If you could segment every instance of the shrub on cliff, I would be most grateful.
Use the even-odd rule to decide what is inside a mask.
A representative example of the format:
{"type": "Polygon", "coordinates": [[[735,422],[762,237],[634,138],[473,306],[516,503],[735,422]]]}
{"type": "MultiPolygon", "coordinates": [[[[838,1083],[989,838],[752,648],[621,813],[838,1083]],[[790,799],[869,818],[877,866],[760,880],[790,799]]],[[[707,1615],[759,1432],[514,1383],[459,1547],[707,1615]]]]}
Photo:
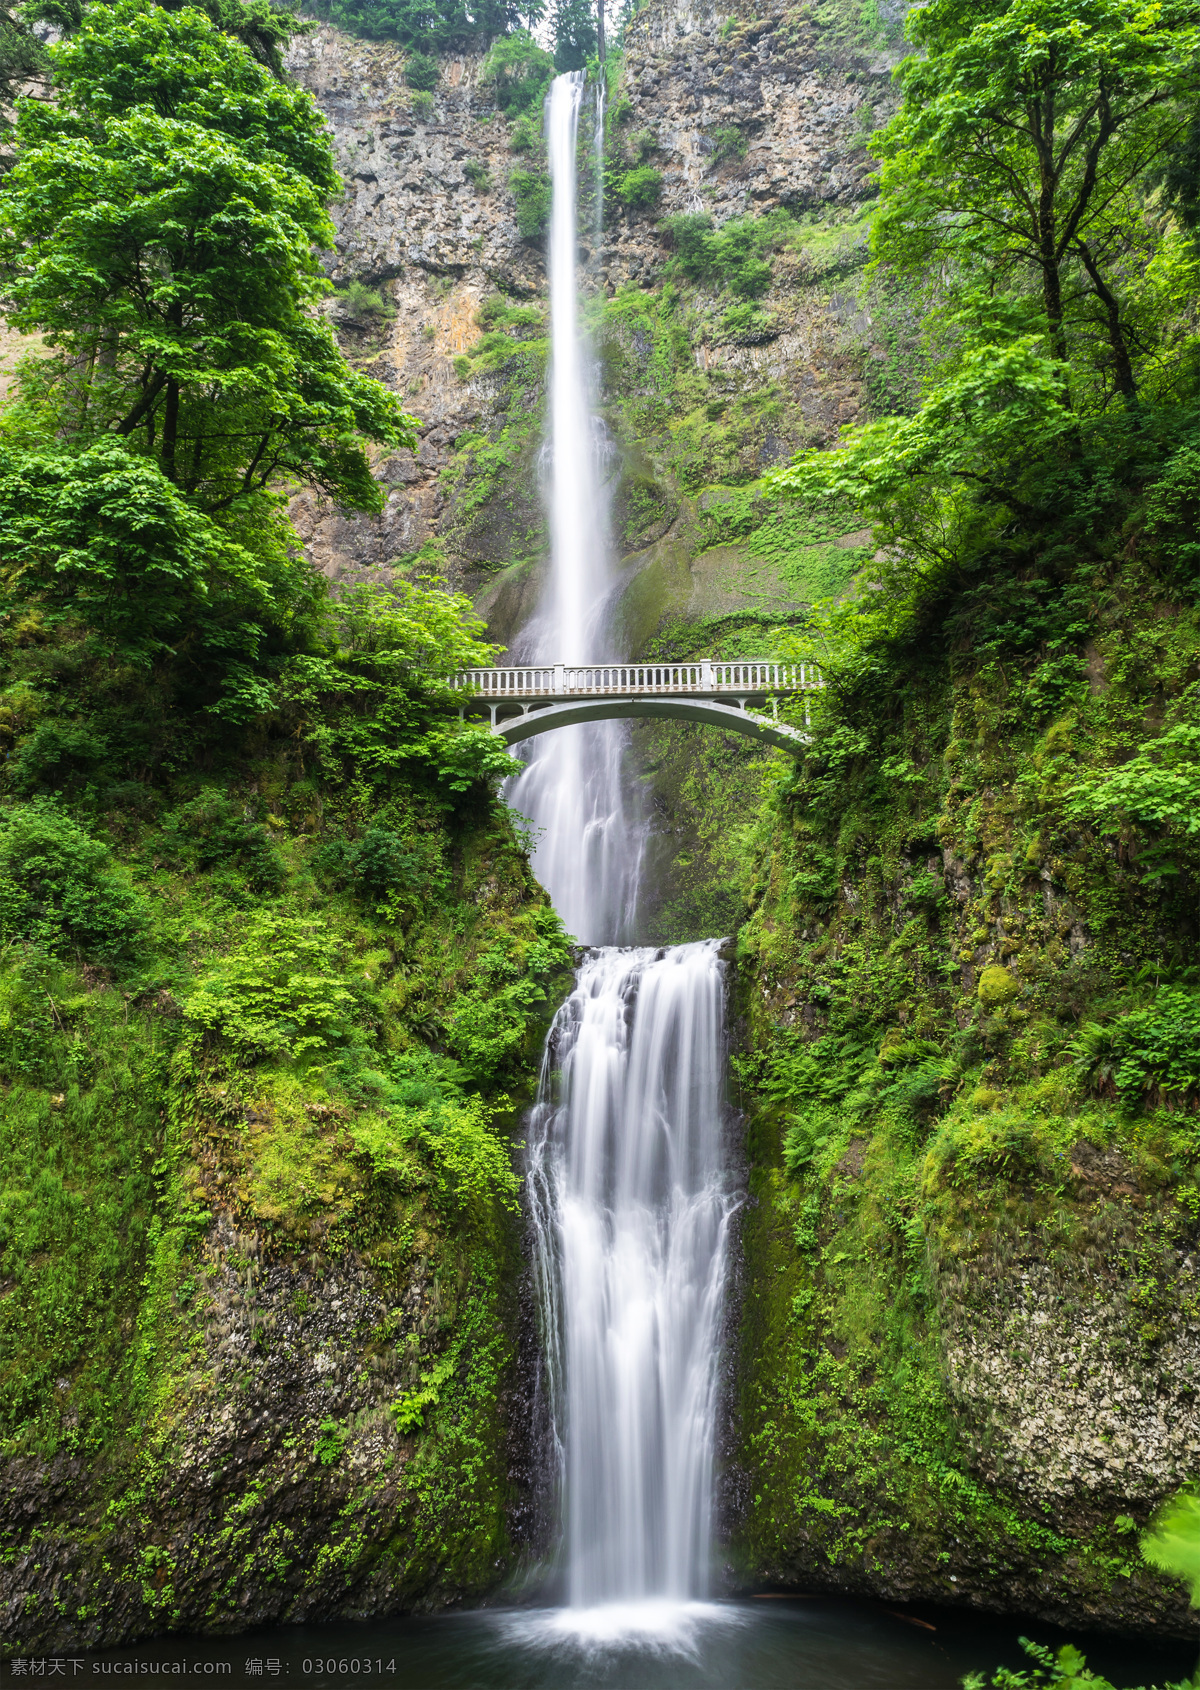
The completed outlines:
{"type": "Polygon", "coordinates": [[[440,67],[437,59],[430,55],[420,52],[413,52],[407,58],[404,69],[404,79],[409,88],[419,91],[431,91],[436,87],[440,77],[440,67]]]}
{"type": "Polygon", "coordinates": [[[480,69],[480,87],[491,91],[497,107],[511,120],[540,113],[541,104],[554,73],[554,59],[526,30],[517,30],[494,43],[480,69]]]}
{"type": "Polygon", "coordinates": [[[272,1057],[303,1058],[347,1041],[352,1036],[354,999],[334,947],[317,922],[261,912],[252,919],[242,943],[206,968],[184,1006],[186,1020],[200,1036],[227,1046],[245,1061],[272,1057]]]}
{"type": "Polygon", "coordinates": [[[541,19],[544,7],[540,0],[527,0],[527,4],[514,4],[512,0],[477,0],[469,7],[460,0],[316,0],[304,9],[350,33],[372,40],[389,40],[430,53],[480,49],[511,32],[526,28],[541,19]]]}
{"type": "Polygon", "coordinates": [[[110,963],[126,957],[144,927],[145,914],[140,901],[117,868],[110,849],[49,802],[33,802],[0,818],[0,934],[5,942],[25,939],[51,950],[74,952],[92,962],[110,963]]]}
{"type": "Polygon", "coordinates": [[[631,210],[647,210],[656,205],[662,196],[662,173],[648,165],[640,165],[619,175],[614,184],[614,192],[621,203],[631,210]]]}
{"type": "Polygon", "coordinates": [[[209,786],[164,819],[163,834],[177,861],[196,872],[236,864],[246,873],[251,890],[260,893],[278,892],[284,878],[283,865],[265,826],[246,817],[244,805],[217,788],[209,786]]]}
{"type": "Polygon", "coordinates": [[[1103,1095],[1117,1095],[1131,1104],[1145,1103],[1184,1106],[1200,1102],[1200,996],[1185,990],[1163,988],[1150,1006],[1129,1012],[1110,1022],[1088,1022],[1075,1040],[1075,1068],[1092,1090],[1103,1095]]]}
{"type": "Polygon", "coordinates": [[[679,214],[664,220],[664,226],[675,252],[674,266],[689,280],[723,286],[740,299],[748,300],[760,297],[770,287],[772,272],[766,254],[776,247],[788,222],[787,216],[757,219],[750,217],[729,220],[717,230],[707,213],[679,214]]]}
{"type": "Polygon", "coordinates": [[[549,178],[541,174],[523,170],[515,170],[510,174],[509,183],[516,202],[515,217],[519,231],[524,239],[531,241],[541,239],[549,222],[552,194],[549,178]]]}

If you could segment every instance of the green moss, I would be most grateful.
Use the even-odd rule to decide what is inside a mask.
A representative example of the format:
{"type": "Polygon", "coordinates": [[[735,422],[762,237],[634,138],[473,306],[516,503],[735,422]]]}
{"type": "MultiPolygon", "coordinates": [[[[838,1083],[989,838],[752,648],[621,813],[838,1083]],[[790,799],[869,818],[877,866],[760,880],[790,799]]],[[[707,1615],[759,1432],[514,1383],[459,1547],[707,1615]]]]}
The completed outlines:
{"type": "Polygon", "coordinates": [[[876,1588],[900,1566],[926,1590],[946,1590],[946,1562],[1034,1581],[1038,1589],[1128,1613],[1167,1601],[1099,1502],[1037,1495],[1037,1473],[1012,1474],[981,1449],[977,1404],[963,1401],[947,1373],[945,1351],[974,1333],[1000,1372],[1020,1365],[1003,1351],[1003,1311],[1020,1307],[1020,1275],[1048,1274],[1062,1303],[1089,1307],[1096,1273],[1129,1355],[1149,1357],[1193,1306],[1194,1292],[1174,1267],[1194,1224],[1197,1138],[1183,1123],[1189,1106],[1194,910],[1169,879],[1080,837],[1067,807],[1082,767],[1110,768],[1156,685],[1181,696],[1189,683],[1177,658],[1200,641],[1195,611],[1151,612],[1145,586],[1125,577],[1104,604],[1070,587],[1022,588],[1021,610],[992,625],[1001,659],[976,620],[972,650],[942,654],[923,629],[875,671],[859,668],[850,705],[830,695],[812,705],[817,748],[805,764],[765,782],[756,847],[745,837],[739,971],[749,1044],[738,1070],[753,1111],[742,1371],[742,1459],[756,1497],[738,1553],[752,1575],[876,1588]],[[1101,1150],[1128,1171],[1124,1192],[1101,1204],[1080,1173],[1101,1150]],[[1088,637],[1115,671],[1111,687],[1090,688],[1075,665],[1088,637]],[[1025,618],[1037,631],[1024,654],[1011,646],[1025,618]],[[1062,639],[1049,675],[1040,638],[1062,639]],[[1137,1049],[1123,1086],[1120,1055],[1137,1049]]]}
{"type": "MultiPolygon", "coordinates": [[[[317,780],[288,754],[242,763],[236,788],[173,789],[144,816],[113,814],[111,834],[85,856],[109,874],[114,845],[142,913],[136,945],[95,968],[12,934],[0,965],[0,1257],[9,1292],[0,1302],[0,1455],[82,1455],[97,1480],[82,1522],[49,1516],[37,1523],[47,1546],[69,1539],[80,1579],[104,1586],[103,1557],[116,1554],[141,1599],[144,1626],[168,1629],[194,1595],[195,1556],[222,1575],[207,1618],[214,1624],[236,1611],[244,1580],[316,1589],[332,1574],[351,1582],[377,1563],[404,1593],[489,1588],[515,1554],[508,1535],[506,1449],[519,1251],[513,1160],[514,1104],[533,1077],[544,1025],[570,966],[567,944],[508,827],[489,797],[458,815],[442,796],[392,778],[387,799],[365,781],[317,780]],[[302,1319],[330,1268],[354,1262],[390,1308],[416,1276],[435,1279],[437,1319],[415,1333],[417,1371],[437,1376],[403,1474],[358,1461],[364,1430],[351,1420],[309,1427],[314,1472],[349,1487],[341,1516],[315,1561],[296,1527],[266,1521],[280,1474],[254,1471],[197,1531],[185,1566],[160,1560],[153,1536],[185,1427],[210,1410],[214,1388],[237,1407],[237,1375],[214,1382],[205,1330],[218,1260],[240,1278],[255,1355],[270,1351],[273,1328],[253,1311],[265,1263],[291,1263],[302,1278],[289,1306],[302,1319]],[[148,1560],[130,1562],[112,1534],[146,1538],[148,1560]],[[260,845],[268,836],[276,873],[263,880],[260,845]],[[214,1242],[216,1225],[238,1241],[226,1259],[214,1242]]],[[[363,1342],[364,1355],[391,1353],[396,1327],[363,1342]]],[[[14,805],[5,817],[14,828],[38,805],[14,805]]],[[[9,1525],[4,1551],[25,1540],[9,1525]]]]}
{"type": "MultiPolygon", "coordinates": [[[[1019,994],[1019,984],[1008,969],[992,964],[981,971],[977,988],[978,1000],[984,1009],[993,1009],[1009,1002],[1019,994]]],[[[991,936],[985,932],[985,937],[991,936]]]]}

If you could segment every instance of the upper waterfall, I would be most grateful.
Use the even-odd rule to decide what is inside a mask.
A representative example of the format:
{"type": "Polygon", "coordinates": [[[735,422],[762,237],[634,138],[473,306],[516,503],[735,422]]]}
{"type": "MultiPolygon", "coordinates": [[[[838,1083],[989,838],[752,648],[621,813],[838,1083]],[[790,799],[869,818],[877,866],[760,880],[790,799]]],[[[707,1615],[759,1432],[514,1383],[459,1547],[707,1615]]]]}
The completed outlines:
{"type": "MultiPolygon", "coordinates": [[[[578,132],[587,79],[582,71],[555,78],[546,105],[547,142],[553,193],[548,255],[551,319],[546,489],[551,547],[550,565],[541,605],[517,644],[521,659],[578,662],[611,656],[609,619],[614,577],[607,490],[603,479],[607,440],[593,401],[591,357],[580,319],[578,284],[578,132]]],[[[616,722],[567,728],[532,747],[525,772],[509,788],[508,801],[535,824],[534,867],[569,931],[586,943],[614,943],[632,939],[645,827],[622,769],[625,730],[616,722]]],[[[603,160],[593,153],[591,162],[598,171],[603,160]]]]}

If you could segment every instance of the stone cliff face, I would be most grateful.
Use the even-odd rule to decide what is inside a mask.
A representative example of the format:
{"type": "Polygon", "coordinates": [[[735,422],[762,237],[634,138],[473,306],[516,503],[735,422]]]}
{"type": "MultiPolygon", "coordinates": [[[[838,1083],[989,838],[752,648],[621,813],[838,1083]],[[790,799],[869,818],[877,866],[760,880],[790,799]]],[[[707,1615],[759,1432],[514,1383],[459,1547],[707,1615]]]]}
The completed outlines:
{"type": "MultiPolygon", "coordinates": [[[[515,562],[535,571],[544,548],[537,475],[545,328],[522,331],[540,353],[518,372],[455,367],[480,339],[479,306],[499,293],[508,303],[546,309],[542,239],[521,236],[509,176],[531,161],[510,150],[511,131],[479,85],[480,58],[448,59],[429,110],[403,86],[401,53],[320,28],[294,46],[290,66],[327,113],[348,191],[335,210],[339,241],[327,268],[342,296],[331,305],[348,353],[402,394],[421,425],[417,461],[402,453],[380,466],[390,490],[382,518],[342,517],[308,496],[293,513],[311,553],[330,577],[345,581],[421,561],[476,597],[502,640],[509,639],[536,599],[530,583],[499,580],[515,562]],[[460,518],[473,449],[510,433],[515,407],[531,422],[502,488],[472,503],[470,523],[460,518]],[[374,311],[348,297],[356,286],[379,293],[374,311]]],[[[671,248],[659,220],[676,212],[709,211],[717,222],[782,206],[820,218],[831,210],[847,222],[834,252],[786,252],[762,306],[772,319],[770,330],[739,338],[704,320],[688,326],[689,362],[742,395],[784,393],[782,417],[756,441],[751,474],[857,416],[864,401],[872,323],[846,282],[866,261],[865,232],[852,213],[869,195],[865,134],[891,109],[890,72],[897,48],[855,45],[834,17],[821,25],[778,8],[746,22],[722,10],[658,4],[641,13],[629,28],[620,86],[609,107],[610,154],[630,134],[661,174],[662,199],[655,211],[623,212],[610,196],[602,246],[586,254],[584,285],[599,303],[635,286],[653,297],[671,248]],[[737,137],[727,155],[720,138],[737,137]]],[[[603,399],[624,455],[618,510],[651,470],[672,520],[621,535],[636,579],[644,550],[683,517],[675,561],[687,570],[705,545],[695,534],[694,499],[626,414],[645,388],[649,341],[600,315],[593,326],[601,343],[623,341],[626,361],[602,359],[603,399]]],[[[761,585],[725,596],[733,610],[760,602],[761,585]]]]}
{"type": "MultiPolygon", "coordinates": [[[[327,1069],[254,1062],[190,1043],[173,991],[121,992],[103,968],[81,970],[74,1012],[88,1018],[91,1064],[81,1072],[54,1046],[59,1086],[7,1075],[3,1108],[28,1129],[12,1154],[17,1181],[26,1152],[50,1186],[57,1174],[80,1201],[38,1235],[38,1260],[19,1259],[7,1229],[0,1296],[6,1318],[3,1364],[13,1389],[0,1446],[0,1654],[61,1654],[169,1631],[239,1632],[251,1624],[366,1616],[484,1599],[543,1554],[545,1472],[531,1416],[537,1353],[512,1158],[517,1098],[532,1080],[549,1004],[563,991],[566,950],[508,1028],[522,1051],[493,1115],[443,1114],[440,1139],[414,1137],[440,1108],[429,1075],[440,1059],[398,1019],[413,990],[423,993],[420,1026],[464,1013],[466,987],[513,936],[553,926],[505,818],[491,811],[454,837],[451,868],[417,920],[380,923],[380,941],[406,947],[379,1021],[382,1052],[410,1051],[420,1073],[401,1108],[381,1113],[362,1091],[326,1090],[327,1069]],[[108,1049],[130,1065],[121,1091],[103,1085],[108,1049]],[[505,1197],[479,1184],[481,1150],[505,1197]]],[[[185,894],[210,932],[234,895],[239,927],[254,921],[254,895],[225,862],[220,882],[191,873],[185,894]]],[[[335,935],[360,916],[309,884],[305,926],[335,935]]]]}
{"type": "Polygon", "coordinates": [[[874,863],[817,916],[781,919],[790,870],[814,845],[805,836],[779,845],[763,906],[741,937],[739,971],[749,1053],[778,1049],[781,1029],[818,1042],[828,1031],[831,989],[857,1000],[886,995],[881,1082],[920,1100],[869,1111],[869,1051],[842,1116],[799,1102],[785,1110],[751,1093],[751,1199],[745,1223],[747,1270],[740,1345],[740,1449],[728,1468],[731,1567],[740,1577],[1038,1615],[1057,1624],[1188,1635],[1194,1626],[1183,1594],[1141,1563],[1136,1538],[1160,1501],[1194,1478],[1200,1453],[1200,1244],[1188,1189],[1178,1191],[1165,1145],[1189,1136],[1182,1121],[1121,1122],[1078,1100],[1067,1064],[1042,1057],[1048,1033],[1026,1033],[1047,1000],[1096,988],[1096,939],[1075,897],[1005,896],[998,921],[996,895],[961,839],[940,854],[874,863]],[[966,1039],[982,1036],[983,1078],[956,1091],[943,1077],[906,1079],[941,1015],[954,1018],[966,1039]],[[786,1171],[780,1143],[790,1124],[815,1110],[834,1148],[786,1171]],[[905,889],[919,879],[944,898],[927,938],[915,928],[905,889]],[[1026,984],[1005,1003],[980,1009],[983,971],[1026,984]],[[959,960],[967,989],[946,988],[924,972],[942,956],[959,960]]]}

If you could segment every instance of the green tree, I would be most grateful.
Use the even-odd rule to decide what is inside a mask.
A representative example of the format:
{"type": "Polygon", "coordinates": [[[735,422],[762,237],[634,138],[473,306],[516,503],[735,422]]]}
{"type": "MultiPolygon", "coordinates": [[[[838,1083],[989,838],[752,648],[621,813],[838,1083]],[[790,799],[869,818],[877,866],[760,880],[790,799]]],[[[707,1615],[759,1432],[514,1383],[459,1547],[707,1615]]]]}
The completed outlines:
{"type": "Polygon", "coordinates": [[[1141,200],[1148,170],[1163,164],[1186,131],[1200,77],[1200,9],[1194,0],[1172,0],[1136,9],[1118,0],[934,0],[910,15],[910,36],[922,52],[905,59],[898,73],[904,104],[890,124],[871,139],[872,150],[882,159],[880,212],[873,235],[877,258],[908,273],[985,280],[989,290],[1034,288],[1055,358],[1065,366],[1099,337],[1106,344],[1105,377],[1128,404],[1136,399],[1138,337],[1129,317],[1127,294],[1147,256],[1148,234],[1141,200]]]}
{"type": "Polygon", "coordinates": [[[483,641],[485,627],[465,597],[419,583],[400,583],[385,591],[366,587],[351,589],[338,602],[324,653],[299,654],[290,660],[283,684],[284,705],[292,733],[306,742],[325,776],[336,781],[352,775],[385,785],[395,771],[423,765],[447,791],[462,794],[482,783],[509,775],[518,768],[501,741],[482,725],[445,719],[462,704],[462,695],[448,685],[448,677],[462,669],[490,664],[497,650],[483,641]]]}
{"type": "Polygon", "coordinates": [[[43,79],[48,71],[48,56],[44,47],[34,34],[27,19],[12,8],[0,6],[0,131],[7,131],[9,126],[7,112],[23,84],[35,79],[43,79]]]}
{"type": "Polygon", "coordinates": [[[492,89],[497,107],[510,119],[538,111],[555,70],[554,59],[526,30],[515,30],[493,44],[481,68],[480,86],[492,89]]]}
{"type": "Polygon", "coordinates": [[[22,452],[0,444],[0,524],[6,539],[0,567],[0,603],[12,609],[33,600],[48,630],[64,622],[83,626],[99,638],[105,651],[140,668],[189,645],[196,662],[254,662],[271,626],[295,610],[309,588],[285,545],[268,546],[260,533],[244,544],[188,502],[152,462],[132,456],[120,441],[104,438],[75,453],[61,448],[22,452]]]}
{"type": "Polygon", "coordinates": [[[598,49],[597,16],[591,0],[555,0],[551,13],[550,22],[554,45],[554,67],[560,73],[582,69],[598,49]]]}
{"type": "MultiPolygon", "coordinates": [[[[296,18],[297,0],[198,0],[199,6],[216,28],[236,39],[277,76],[284,75],[283,53],[293,36],[306,32],[312,26],[296,18]]],[[[47,23],[65,35],[73,34],[82,24],[87,8],[86,0],[31,0],[23,9],[24,21],[47,23]]],[[[195,0],[166,0],[163,10],[178,11],[193,4],[195,0]]]]}
{"type": "Polygon", "coordinates": [[[436,87],[440,78],[440,67],[436,57],[420,52],[412,52],[405,63],[404,74],[406,85],[414,90],[429,92],[436,87]]]}
{"type": "Polygon", "coordinates": [[[333,232],[323,203],[339,184],[319,115],[307,94],[279,83],[244,49],[193,8],[171,13],[138,0],[90,10],[77,34],[53,50],[57,100],[22,102],[17,125],[18,160],[0,188],[0,242],[8,276],[9,318],[21,330],[43,332],[51,352],[25,369],[24,396],[56,434],[81,442],[116,437],[149,460],[200,509],[213,515],[287,477],[316,486],[350,507],[377,510],[383,497],[371,471],[363,440],[413,445],[413,424],[387,389],[344,364],[328,321],[314,309],[325,288],[313,247],[332,245],[333,232]]]}
{"type": "Polygon", "coordinates": [[[545,9],[540,0],[480,0],[468,7],[463,0],[319,0],[313,11],[351,33],[371,39],[391,39],[427,53],[484,47],[510,32],[537,23],[545,9]]]}

